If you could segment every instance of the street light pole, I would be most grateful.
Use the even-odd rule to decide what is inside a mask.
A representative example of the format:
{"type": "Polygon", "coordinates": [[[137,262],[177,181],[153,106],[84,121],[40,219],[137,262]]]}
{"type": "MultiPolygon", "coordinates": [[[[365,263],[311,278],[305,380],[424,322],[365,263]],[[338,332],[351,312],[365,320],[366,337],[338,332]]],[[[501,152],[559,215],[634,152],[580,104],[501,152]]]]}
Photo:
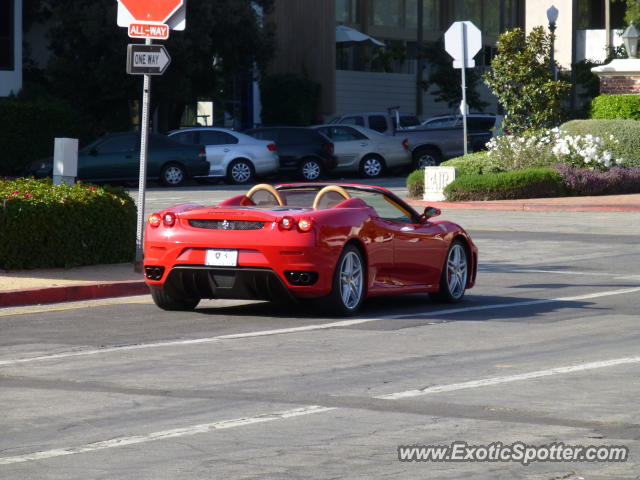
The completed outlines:
{"type": "Polygon", "coordinates": [[[555,63],[554,49],[555,39],[555,32],[557,25],[557,21],[559,13],[558,9],[552,5],[546,12],[549,23],[550,38],[551,42],[550,49],[550,75],[553,80],[557,80],[557,69],[555,63]]]}

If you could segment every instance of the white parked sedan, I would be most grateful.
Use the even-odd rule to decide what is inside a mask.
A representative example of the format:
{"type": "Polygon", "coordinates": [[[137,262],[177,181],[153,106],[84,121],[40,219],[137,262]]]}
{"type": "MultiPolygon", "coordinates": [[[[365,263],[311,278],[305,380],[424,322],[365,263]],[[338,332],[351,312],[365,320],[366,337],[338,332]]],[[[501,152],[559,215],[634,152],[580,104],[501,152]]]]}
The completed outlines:
{"type": "Polygon", "coordinates": [[[275,143],[270,141],[259,140],[247,135],[223,128],[209,127],[195,127],[171,131],[167,135],[173,139],[186,144],[197,144],[205,146],[206,158],[210,165],[210,171],[207,178],[225,178],[229,184],[246,184],[252,182],[256,175],[265,175],[275,172],[279,166],[279,160],[275,143]]]}
{"type": "Polygon", "coordinates": [[[374,130],[354,125],[331,124],[311,127],[318,130],[329,138],[334,144],[334,152],[338,159],[338,163],[334,171],[350,171],[359,172],[361,176],[368,178],[374,178],[384,174],[384,169],[411,165],[412,159],[408,140],[401,137],[389,136],[384,135],[374,130]]]}

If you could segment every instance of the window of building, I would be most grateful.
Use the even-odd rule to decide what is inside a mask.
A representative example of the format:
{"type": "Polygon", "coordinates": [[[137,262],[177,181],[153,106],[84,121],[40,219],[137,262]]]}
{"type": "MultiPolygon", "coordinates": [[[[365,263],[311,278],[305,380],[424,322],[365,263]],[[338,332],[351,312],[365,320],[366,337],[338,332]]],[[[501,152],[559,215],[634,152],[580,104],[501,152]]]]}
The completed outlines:
{"type": "Polygon", "coordinates": [[[336,20],[341,23],[347,24],[356,22],[356,8],[357,0],[336,0],[336,20]]]}
{"type": "Polygon", "coordinates": [[[0,70],[14,70],[14,0],[0,0],[0,70]]]}
{"type": "MultiPolygon", "coordinates": [[[[441,30],[440,19],[441,15],[440,2],[439,0],[423,0],[423,29],[427,31],[441,30]]],[[[404,11],[405,9],[405,26],[408,28],[417,28],[417,18],[418,0],[405,0],[404,11]]]]}
{"type": "Polygon", "coordinates": [[[401,27],[403,19],[403,0],[372,0],[372,11],[371,20],[373,25],[389,27],[401,27]]]}
{"type": "MultiPolygon", "coordinates": [[[[597,29],[605,29],[605,0],[578,0],[577,4],[578,12],[578,29],[582,30],[597,29]]],[[[619,2],[611,2],[611,28],[623,28],[625,24],[624,20],[624,16],[626,8],[626,2],[617,1],[619,2]]]]}

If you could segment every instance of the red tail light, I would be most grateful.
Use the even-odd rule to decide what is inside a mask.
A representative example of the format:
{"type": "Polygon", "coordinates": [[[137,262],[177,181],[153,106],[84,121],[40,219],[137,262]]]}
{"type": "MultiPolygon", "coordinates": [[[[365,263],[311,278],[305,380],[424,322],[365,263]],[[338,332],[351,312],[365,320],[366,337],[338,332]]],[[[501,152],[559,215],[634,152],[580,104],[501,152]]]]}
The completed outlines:
{"type": "Polygon", "coordinates": [[[303,232],[307,232],[311,230],[313,226],[312,220],[304,218],[302,218],[298,220],[298,224],[297,226],[299,231],[303,232]]]}
{"type": "Polygon", "coordinates": [[[198,155],[202,161],[203,160],[206,159],[206,150],[204,146],[201,146],[199,151],[198,155]]]}
{"type": "Polygon", "coordinates": [[[278,222],[278,226],[280,230],[291,230],[295,224],[295,220],[291,217],[286,216],[288,217],[284,217],[278,222]]]}
{"type": "Polygon", "coordinates": [[[148,218],[148,223],[149,223],[151,227],[156,228],[161,224],[162,220],[161,216],[159,214],[155,213],[148,218]]]}
{"type": "Polygon", "coordinates": [[[268,150],[274,152],[272,151],[276,151],[277,148],[275,144],[271,143],[272,144],[268,144],[267,147],[268,150]]]}
{"type": "Polygon", "coordinates": [[[334,153],[334,144],[329,142],[323,145],[323,150],[329,155],[333,155],[334,153]]]}
{"type": "Polygon", "coordinates": [[[402,142],[402,146],[407,150],[411,149],[410,148],[409,144],[408,139],[404,139],[402,142]]]}
{"type": "Polygon", "coordinates": [[[171,212],[166,212],[168,213],[163,214],[162,218],[163,224],[167,227],[172,227],[175,223],[176,222],[176,218],[175,214],[171,212]]]}

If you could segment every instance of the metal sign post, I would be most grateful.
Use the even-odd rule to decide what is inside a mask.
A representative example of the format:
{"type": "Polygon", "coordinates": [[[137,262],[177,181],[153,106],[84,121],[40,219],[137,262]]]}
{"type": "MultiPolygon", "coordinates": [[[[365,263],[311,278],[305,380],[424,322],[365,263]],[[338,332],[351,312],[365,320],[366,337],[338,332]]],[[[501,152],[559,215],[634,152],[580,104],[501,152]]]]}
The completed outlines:
{"type": "MultiPolygon", "coordinates": [[[[145,200],[146,182],[146,175],[148,144],[149,115],[151,80],[151,75],[144,73],[143,90],[143,99],[141,125],[140,162],[139,175],[138,208],[136,236],[136,252],[134,270],[140,274],[143,270],[143,241],[145,200]]],[[[145,45],[151,45],[151,38],[145,39],[145,45]]]]}
{"type": "Polygon", "coordinates": [[[149,117],[151,81],[151,75],[162,75],[169,64],[171,60],[164,46],[151,44],[152,39],[167,39],[169,35],[169,30],[184,30],[186,23],[186,0],[165,0],[161,1],[139,0],[118,0],[118,12],[117,25],[128,28],[130,37],[145,38],[145,44],[129,45],[127,51],[127,74],[144,75],[141,126],[139,181],[136,238],[136,248],[134,270],[142,273],[144,253],[143,246],[144,241],[146,174],[147,166],[149,128],[149,117]]]}
{"type": "Polygon", "coordinates": [[[480,50],[482,46],[481,33],[479,29],[470,21],[459,21],[453,23],[449,29],[445,32],[445,48],[454,60],[453,67],[461,69],[462,85],[462,100],[460,106],[461,113],[463,118],[463,136],[464,154],[468,154],[467,129],[467,118],[468,110],[466,90],[466,69],[476,66],[473,58],[480,50]]]}
{"type": "Polygon", "coordinates": [[[460,32],[460,39],[463,51],[462,60],[461,77],[462,75],[462,101],[461,105],[463,121],[463,137],[464,155],[468,155],[468,144],[467,120],[466,107],[467,103],[466,98],[466,72],[468,55],[467,42],[467,26],[463,23],[460,32]]]}

